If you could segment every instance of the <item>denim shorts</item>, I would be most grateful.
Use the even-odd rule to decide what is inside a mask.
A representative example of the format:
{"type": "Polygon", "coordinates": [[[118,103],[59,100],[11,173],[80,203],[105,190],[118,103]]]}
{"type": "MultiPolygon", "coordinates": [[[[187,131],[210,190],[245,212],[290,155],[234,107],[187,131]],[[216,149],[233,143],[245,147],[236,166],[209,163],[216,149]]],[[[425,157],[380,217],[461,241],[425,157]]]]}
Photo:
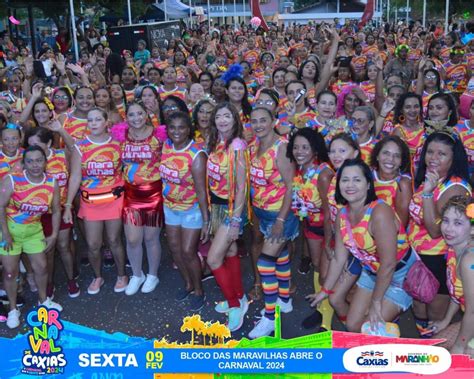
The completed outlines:
{"type": "Polygon", "coordinates": [[[180,210],[174,210],[164,205],[165,224],[171,226],[180,226],[187,229],[201,229],[203,225],[203,221],[201,212],[198,204],[196,203],[193,207],[188,210],[184,211],[180,210]]]}
{"type": "MultiPolygon", "coordinates": [[[[228,227],[230,224],[231,220],[227,213],[229,208],[227,204],[211,204],[211,230],[214,235],[222,224],[228,227]]],[[[244,204],[244,210],[240,217],[242,220],[240,223],[239,231],[239,235],[243,235],[244,227],[248,222],[247,213],[247,209],[244,204]]]]}
{"type": "Polygon", "coordinates": [[[351,274],[351,275],[358,276],[360,275],[362,271],[362,267],[359,260],[356,258],[351,254],[350,253],[346,264],[345,270],[351,274]]]}
{"type": "MultiPolygon", "coordinates": [[[[256,207],[252,207],[255,215],[259,220],[259,228],[265,238],[269,238],[271,236],[272,228],[276,221],[279,212],[274,211],[270,211],[264,210],[256,207]]],[[[299,221],[297,217],[290,211],[284,223],[283,238],[286,240],[295,240],[299,233],[299,221]]]]}
{"type": "MultiPolygon", "coordinates": [[[[403,283],[410,268],[416,261],[416,255],[413,250],[410,256],[403,267],[393,273],[392,281],[386,291],[384,297],[387,300],[396,305],[403,311],[407,310],[412,304],[412,298],[403,288],[403,283]]],[[[369,271],[363,266],[361,275],[356,284],[359,287],[370,291],[374,291],[377,276],[369,271]]]]}

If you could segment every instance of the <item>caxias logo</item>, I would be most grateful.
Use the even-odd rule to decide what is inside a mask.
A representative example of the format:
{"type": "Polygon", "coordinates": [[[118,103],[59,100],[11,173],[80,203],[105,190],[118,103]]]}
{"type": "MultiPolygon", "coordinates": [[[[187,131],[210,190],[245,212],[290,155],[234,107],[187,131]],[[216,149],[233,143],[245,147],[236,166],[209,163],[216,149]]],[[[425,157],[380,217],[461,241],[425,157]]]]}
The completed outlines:
{"type": "Polygon", "coordinates": [[[60,331],[64,329],[58,310],[48,309],[42,305],[28,313],[26,321],[31,330],[27,335],[29,348],[24,351],[22,361],[23,364],[22,373],[33,375],[55,374],[64,373],[64,368],[67,363],[66,359],[61,347],[57,343],[60,335],[60,331]]]}
{"type": "Polygon", "coordinates": [[[358,357],[356,361],[358,365],[363,366],[387,366],[389,362],[388,358],[384,358],[384,353],[381,351],[376,351],[372,350],[370,351],[366,351],[362,352],[360,356],[358,357]]]}

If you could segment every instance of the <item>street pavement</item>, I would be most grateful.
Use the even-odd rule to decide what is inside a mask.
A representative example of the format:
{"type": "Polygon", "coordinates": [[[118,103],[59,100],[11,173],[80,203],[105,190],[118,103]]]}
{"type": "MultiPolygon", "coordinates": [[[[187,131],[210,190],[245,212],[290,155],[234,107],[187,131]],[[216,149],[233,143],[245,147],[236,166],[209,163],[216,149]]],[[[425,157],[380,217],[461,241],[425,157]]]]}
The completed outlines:
{"type": "MultiPolygon", "coordinates": [[[[93,277],[92,267],[80,267],[79,285],[81,289],[81,295],[74,299],[68,298],[65,275],[59,258],[56,259],[56,273],[55,277],[56,289],[54,300],[63,306],[62,319],[110,333],[119,332],[132,336],[160,339],[164,337],[169,341],[187,342],[190,337],[190,333],[181,333],[180,328],[184,317],[193,314],[189,309],[189,303],[186,301],[179,303],[174,300],[175,292],[183,285],[178,271],[172,268],[172,260],[166,245],[166,241],[162,240],[163,251],[159,274],[160,283],[152,293],[144,294],[139,291],[136,295],[128,296],[123,293],[114,293],[113,288],[116,278],[116,268],[103,269],[105,284],[98,295],[87,295],[87,287],[93,277]]],[[[290,338],[315,333],[317,330],[304,330],[301,326],[302,320],[311,313],[311,309],[303,297],[312,292],[312,271],[304,276],[297,271],[301,255],[298,251],[292,265],[293,279],[298,287],[293,297],[294,310],[288,314],[282,314],[282,338],[290,338]]],[[[217,322],[225,323],[225,315],[214,312],[215,303],[224,299],[213,278],[204,282],[204,290],[206,294],[206,306],[199,313],[203,321],[217,322]]],[[[262,301],[251,303],[242,328],[231,335],[236,340],[247,336],[254,326],[264,305],[262,301]]],[[[36,294],[32,294],[26,283],[24,294],[27,303],[21,308],[22,318],[22,327],[10,331],[5,324],[0,324],[0,335],[13,338],[17,333],[27,331],[24,319],[27,312],[37,301],[36,294]]],[[[401,316],[400,325],[403,337],[418,337],[410,310],[401,316]]],[[[241,257],[244,287],[247,292],[252,288],[253,279],[249,256],[241,257]]],[[[333,330],[344,330],[341,323],[334,316],[333,323],[333,330]]],[[[79,250],[85,254],[84,244],[79,244],[79,250]]],[[[131,276],[131,269],[127,267],[127,274],[131,276]]]]}

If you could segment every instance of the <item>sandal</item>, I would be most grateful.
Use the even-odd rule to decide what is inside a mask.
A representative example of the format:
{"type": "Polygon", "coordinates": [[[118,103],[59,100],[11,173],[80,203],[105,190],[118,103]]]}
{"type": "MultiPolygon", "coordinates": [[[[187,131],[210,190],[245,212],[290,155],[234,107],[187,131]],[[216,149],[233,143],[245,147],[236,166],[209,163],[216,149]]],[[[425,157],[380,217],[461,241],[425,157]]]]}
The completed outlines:
{"type": "Polygon", "coordinates": [[[262,284],[259,283],[254,285],[252,289],[249,293],[248,295],[250,299],[254,301],[258,301],[262,299],[263,297],[263,293],[262,284]]]}

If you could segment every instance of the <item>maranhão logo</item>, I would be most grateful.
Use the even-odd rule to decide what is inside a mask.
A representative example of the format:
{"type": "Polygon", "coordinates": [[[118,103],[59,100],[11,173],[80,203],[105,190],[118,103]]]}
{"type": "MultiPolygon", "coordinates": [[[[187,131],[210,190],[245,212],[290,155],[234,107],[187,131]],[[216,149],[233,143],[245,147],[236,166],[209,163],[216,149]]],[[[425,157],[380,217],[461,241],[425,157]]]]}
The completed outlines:
{"type": "Polygon", "coordinates": [[[356,359],[356,363],[360,366],[386,366],[390,363],[389,362],[388,358],[384,358],[384,352],[371,350],[372,351],[367,351],[361,352],[361,355],[356,359]]]}
{"type": "Polygon", "coordinates": [[[449,352],[442,347],[411,344],[374,344],[354,347],[347,350],[343,356],[343,362],[345,369],[351,372],[362,373],[388,372],[399,373],[407,372],[417,374],[429,375],[440,374],[448,370],[451,365],[451,357],[449,352]]]}
{"type": "Polygon", "coordinates": [[[64,373],[64,367],[68,364],[62,349],[58,344],[60,333],[64,328],[58,310],[49,309],[43,306],[41,306],[28,313],[26,321],[31,330],[27,336],[29,349],[24,350],[22,361],[23,365],[21,372],[25,374],[35,375],[56,374],[64,373]]]}

